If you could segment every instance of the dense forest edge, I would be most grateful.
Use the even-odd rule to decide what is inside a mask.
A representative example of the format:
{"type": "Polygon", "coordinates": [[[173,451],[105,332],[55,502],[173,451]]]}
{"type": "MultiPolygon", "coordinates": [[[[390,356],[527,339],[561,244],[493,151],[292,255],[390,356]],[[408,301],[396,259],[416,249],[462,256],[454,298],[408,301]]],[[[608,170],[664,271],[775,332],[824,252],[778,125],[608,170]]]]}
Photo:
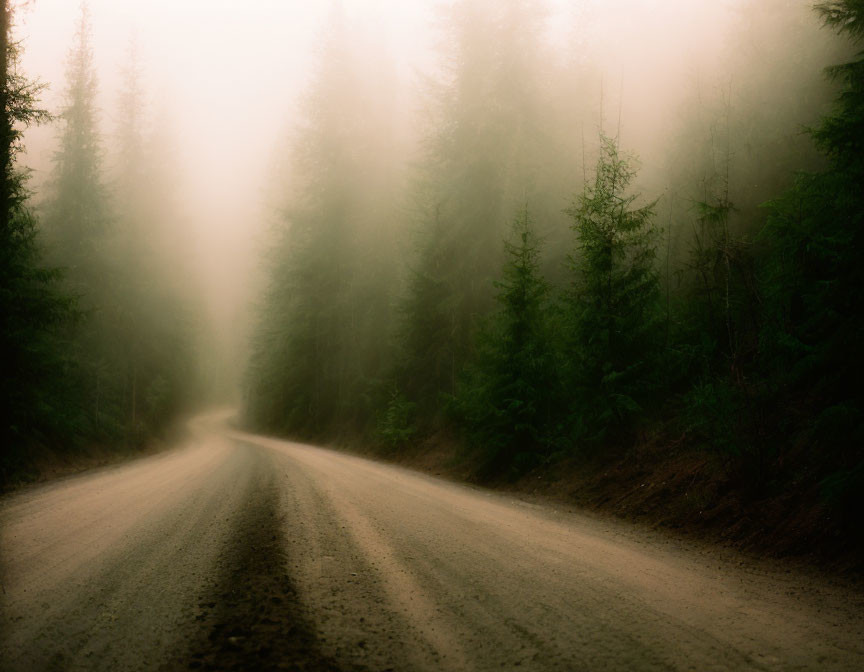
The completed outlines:
{"type": "Polygon", "coordinates": [[[175,275],[177,251],[165,241],[175,222],[166,156],[169,152],[158,127],[147,125],[135,50],[131,49],[124,70],[124,87],[118,101],[117,126],[110,156],[105,150],[96,103],[97,88],[87,7],[83,5],[75,41],[69,51],[63,108],[54,115],[39,105],[45,86],[20,72],[21,44],[15,40],[13,3],[4,0],[2,8],[0,83],[2,118],[2,187],[0,191],[0,337],[2,341],[2,397],[0,401],[0,490],[43,477],[139,454],[167,438],[197,393],[193,342],[197,315],[194,299],[175,275]],[[59,136],[50,183],[39,195],[28,187],[29,171],[15,160],[23,150],[23,133],[30,125],[53,123],[59,136]]]}
{"type": "Polygon", "coordinates": [[[782,1],[746,3],[732,43],[728,76],[709,87],[695,79],[682,123],[667,140],[667,164],[641,182],[639,162],[621,141],[622,111],[603,109],[603,89],[589,63],[568,63],[552,77],[535,2],[497,4],[466,0],[442,9],[441,75],[425,83],[423,138],[404,184],[395,179],[391,100],[378,95],[388,74],[366,45],[357,45],[342,13],[335,10],[292,147],[246,384],[245,422],[250,428],[312,442],[369,447],[388,459],[443,469],[481,483],[520,487],[540,480],[566,498],[685,529],[709,529],[726,538],[784,553],[861,558],[864,476],[861,266],[864,196],[864,2],[843,0],[818,3],[804,16],[782,1]],[[827,41],[814,40],[806,28],[815,11],[827,41]],[[827,53],[835,60],[826,73],[812,65],[827,53]]]}

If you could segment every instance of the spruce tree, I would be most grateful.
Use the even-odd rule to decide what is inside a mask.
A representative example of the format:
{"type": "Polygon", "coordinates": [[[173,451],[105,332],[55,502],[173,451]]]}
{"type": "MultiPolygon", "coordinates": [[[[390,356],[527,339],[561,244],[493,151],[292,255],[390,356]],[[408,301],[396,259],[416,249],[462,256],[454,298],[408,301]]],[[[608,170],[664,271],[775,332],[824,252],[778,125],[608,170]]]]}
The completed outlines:
{"type": "MultiPolygon", "coordinates": [[[[861,403],[860,382],[864,373],[864,316],[861,288],[864,284],[864,268],[860,260],[864,239],[864,53],[860,53],[849,62],[829,68],[828,74],[841,86],[833,111],[810,133],[829,164],[822,172],[800,174],[791,190],[768,205],[769,219],[764,238],[771,250],[762,287],[767,311],[760,347],[762,363],[780,388],[797,396],[805,394],[817,407],[812,438],[824,449],[835,448],[842,454],[864,439],[864,410],[861,403]]],[[[816,9],[827,24],[859,45],[864,41],[864,4],[859,0],[835,0],[818,4],[816,9]]],[[[861,456],[853,454],[847,467],[861,456]]]]}
{"type": "Polygon", "coordinates": [[[20,47],[12,37],[13,12],[8,0],[4,0],[0,9],[0,158],[0,321],[0,378],[3,382],[0,402],[0,487],[28,464],[28,450],[36,443],[54,439],[73,428],[76,421],[66,373],[69,367],[64,355],[65,333],[74,316],[72,301],[59,289],[59,272],[44,266],[37,231],[37,221],[28,204],[27,173],[15,161],[22,148],[22,128],[49,120],[48,113],[39,106],[38,97],[42,87],[23,76],[19,70],[20,47]]]}
{"type": "Polygon", "coordinates": [[[458,388],[454,406],[476,448],[482,451],[487,471],[508,470],[515,474],[536,463],[548,446],[552,404],[557,391],[554,356],[548,322],[548,286],[540,274],[540,245],[525,205],[514,220],[511,235],[504,243],[505,257],[501,279],[495,282],[499,307],[489,318],[478,336],[477,352],[458,388]]]}
{"type": "Polygon", "coordinates": [[[272,248],[268,287],[260,310],[248,380],[248,409],[250,417],[261,426],[311,438],[328,438],[336,432],[356,432],[374,428],[371,396],[385,390],[382,371],[390,343],[390,298],[393,284],[395,247],[392,226],[392,186],[381,178],[390,175],[393,154],[392,131],[384,122],[392,113],[389,100],[375,95],[371,81],[386,88],[387,68],[378,61],[371,68],[374,49],[361,51],[338,8],[332,15],[319,66],[308,93],[302,122],[297,130],[289,154],[290,175],[272,248]]]}
{"type": "Polygon", "coordinates": [[[170,163],[170,147],[155,145],[146,128],[145,94],[136,43],[132,43],[122,72],[123,80],[119,98],[115,142],[116,152],[110,181],[116,214],[112,234],[108,240],[112,275],[115,279],[114,297],[123,348],[120,353],[124,369],[124,416],[131,438],[142,440],[164,428],[182,408],[186,390],[190,389],[192,374],[190,370],[191,331],[188,322],[188,309],[175,272],[184,268],[186,260],[177,256],[169,247],[178,247],[177,209],[171,197],[176,188],[166,170],[170,163]]]}
{"type": "Polygon", "coordinates": [[[601,146],[593,183],[587,185],[568,210],[577,239],[577,250],[571,258],[572,269],[576,276],[573,290],[569,298],[571,381],[576,390],[573,420],[577,436],[600,438],[612,427],[623,428],[641,408],[650,393],[651,381],[656,375],[653,362],[659,343],[659,283],[655,263],[657,230],[654,224],[654,203],[633,208],[638,196],[627,192],[635,173],[629,159],[620,153],[617,141],[601,134],[601,146]]]}
{"type": "Polygon", "coordinates": [[[440,211],[436,210],[433,221],[422,233],[414,268],[409,269],[408,298],[401,307],[402,324],[400,334],[402,347],[399,377],[402,389],[412,398],[421,401],[423,415],[428,418],[435,415],[441,401],[440,395],[455,390],[458,368],[462,361],[458,332],[457,297],[449,275],[455,249],[448,241],[441,218],[440,211]]]}
{"type": "Polygon", "coordinates": [[[743,381],[745,361],[753,358],[759,314],[759,298],[752,250],[748,240],[733,235],[730,220],[735,210],[727,191],[706,201],[694,203],[696,213],[692,246],[687,271],[689,275],[688,289],[679,308],[683,322],[679,336],[693,346],[693,372],[703,376],[718,373],[724,377],[730,372],[735,382],[743,381]]]}
{"type": "Polygon", "coordinates": [[[352,211],[358,169],[351,144],[357,102],[344,15],[338,8],[332,16],[318,71],[306,99],[306,116],[292,148],[291,164],[296,178],[283,210],[284,217],[274,243],[270,279],[257,331],[255,353],[250,370],[250,414],[261,426],[320,438],[338,418],[339,409],[346,401],[343,369],[350,354],[350,329],[346,317],[350,312],[350,285],[355,269],[352,211]]]}
{"type": "Polygon", "coordinates": [[[400,387],[419,403],[421,414],[433,419],[442,399],[453,394],[460,372],[473,356],[473,338],[480,318],[494,308],[493,280],[497,274],[497,245],[506,232],[507,213],[526,200],[541,207],[552,200],[538,185],[538,177],[554,152],[543,115],[546,92],[542,90],[542,12],[534,2],[493,3],[486,0],[461,0],[445,8],[442,16],[447,48],[442,54],[444,76],[431,87],[428,106],[433,120],[426,134],[418,178],[414,187],[417,210],[414,220],[416,251],[409,264],[411,275],[402,305],[404,347],[398,376],[400,387]]]}
{"type": "Polygon", "coordinates": [[[112,258],[114,229],[110,211],[108,190],[103,182],[103,155],[96,108],[97,85],[93,62],[89,13],[86,5],[82,5],[74,41],[68,57],[65,99],[60,115],[60,130],[48,198],[43,205],[43,219],[51,260],[63,267],[66,285],[76,298],[83,315],[69,350],[79,372],[79,404],[85,409],[89,425],[85,433],[91,436],[118,438],[125,432],[127,403],[124,398],[127,375],[122,313],[123,309],[116,263],[112,258]]]}
{"type": "Polygon", "coordinates": [[[96,302],[92,294],[98,288],[105,286],[107,270],[103,241],[109,229],[107,193],[102,181],[102,149],[98,126],[96,102],[97,84],[93,61],[91,28],[88,7],[82,5],[74,42],[67,60],[65,101],[60,113],[61,128],[58,149],[55,155],[51,188],[53,193],[45,209],[45,228],[52,241],[55,255],[66,268],[67,279],[75,291],[88,297],[85,306],[89,308],[96,302]]]}

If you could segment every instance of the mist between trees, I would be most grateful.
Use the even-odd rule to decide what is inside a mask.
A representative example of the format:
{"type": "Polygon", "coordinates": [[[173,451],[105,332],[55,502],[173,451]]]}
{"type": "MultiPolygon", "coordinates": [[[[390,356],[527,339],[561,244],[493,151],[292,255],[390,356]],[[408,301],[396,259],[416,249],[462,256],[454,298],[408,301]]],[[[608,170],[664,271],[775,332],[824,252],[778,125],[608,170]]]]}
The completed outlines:
{"type": "Polygon", "coordinates": [[[547,42],[539,3],[466,1],[449,4],[439,16],[441,71],[421,84],[420,142],[406,163],[402,158],[389,70],[335,11],[305,103],[305,120],[293,136],[281,210],[269,250],[269,285],[261,300],[246,385],[246,420],[255,428],[312,441],[373,443],[389,455],[450,438],[482,477],[509,478],[566,458],[611,459],[651,436],[709,451],[749,489],[759,491],[805,477],[820,483],[825,500],[851,507],[862,484],[861,315],[857,254],[861,240],[862,60],[823,72],[823,64],[847,60],[861,36],[863,4],[851,0],[810,6],[778,1],[744,3],[730,29],[723,63],[707,78],[695,73],[646,176],[626,146],[628,118],[640,110],[614,108],[619,82],[604,81],[589,58],[564,58],[547,42]]]}
{"type": "MultiPolygon", "coordinates": [[[[672,91],[659,70],[654,83],[610,76],[607,62],[640,58],[625,41],[634,28],[593,36],[590,11],[560,40],[551,40],[542,1],[457,0],[439,7],[435,26],[438,63],[406,82],[389,52],[333,6],[297,122],[281,147],[273,180],[274,216],[262,255],[266,289],[258,296],[243,388],[243,419],[252,428],[311,441],[373,445],[390,456],[445,439],[485,478],[506,479],[568,460],[612,460],[643,443],[684,445],[709,455],[749,493],[795,486],[817,492],[821,505],[853,518],[864,480],[861,380],[863,322],[860,296],[864,119],[861,0],[819,3],[749,0],[736,4],[714,60],[672,91]],[[659,95],[673,100],[660,124],[648,119],[659,95]],[[629,137],[648,150],[643,162],[629,149],[629,137]]],[[[23,125],[47,120],[32,86],[16,70],[17,49],[6,27],[3,236],[4,470],[19,473],[39,445],[55,451],[89,443],[142,445],[206,395],[200,372],[200,299],[182,278],[183,252],[170,145],[145,117],[135,54],[129,56],[115,129],[104,135],[95,112],[96,79],[85,12],[69,60],[64,108],[55,116],[60,141],[51,181],[33,195],[16,159],[23,125]]]]}
{"type": "Polygon", "coordinates": [[[106,152],[96,109],[97,86],[88,10],[85,6],[69,53],[63,107],[53,116],[38,102],[45,85],[28,80],[19,70],[19,45],[12,36],[13,12],[9,2],[3,2],[3,50],[5,54],[4,181],[2,291],[3,387],[2,406],[2,482],[28,477],[38,463],[95,446],[115,452],[139,449],[164,432],[181,412],[187,411],[199,388],[193,349],[197,299],[182,282],[177,214],[172,193],[170,154],[157,126],[146,124],[136,52],[130,48],[118,104],[117,125],[111,132],[111,153],[106,152]],[[39,122],[55,122],[59,139],[49,182],[39,194],[28,191],[28,172],[14,162],[22,147],[22,129],[39,122]]]}

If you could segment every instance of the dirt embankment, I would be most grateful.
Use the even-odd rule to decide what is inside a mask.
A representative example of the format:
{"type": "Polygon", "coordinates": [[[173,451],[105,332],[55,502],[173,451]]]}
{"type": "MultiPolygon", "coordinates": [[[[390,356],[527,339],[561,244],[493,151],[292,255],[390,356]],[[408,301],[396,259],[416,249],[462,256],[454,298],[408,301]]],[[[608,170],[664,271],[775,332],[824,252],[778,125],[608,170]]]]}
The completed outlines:
{"type": "Polygon", "coordinates": [[[733,462],[687,443],[686,439],[672,440],[661,436],[639,442],[635,447],[590,459],[566,459],[535,468],[517,479],[478,480],[478,463],[463,454],[456,436],[441,432],[403,452],[388,454],[386,460],[446,478],[483,485],[541,502],[587,509],[741,550],[755,556],[781,558],[851,576],[864,576],[864,532],[823,500],[817,477],[803,472],[792,478],[756,481],[751,473],[743,473],[733,462]]]}
{"type": "Polygon", "coordinates": [[[6,469],[0,470],[0,495],[34,485],[57,480],[100,469],[114,467],[142,457],[151,456],[172,449],[189,437],[187,418],[174,424],[159,437],[150,437],[143,445],[129,446],[118,443],[93,443],[79,447],[64,446],[59,449],[47,446],[33,445],[28,449],[26,459],[5,465],[6,469]]]}

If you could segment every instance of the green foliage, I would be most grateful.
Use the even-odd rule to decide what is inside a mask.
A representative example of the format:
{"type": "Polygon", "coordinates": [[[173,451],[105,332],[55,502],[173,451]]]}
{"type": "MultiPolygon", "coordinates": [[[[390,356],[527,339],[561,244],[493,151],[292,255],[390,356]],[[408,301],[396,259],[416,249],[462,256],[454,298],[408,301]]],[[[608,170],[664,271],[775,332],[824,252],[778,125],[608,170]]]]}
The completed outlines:
{"type": "Polygon", "coordinates": [[[601,135],[601,154],[598,160],[593,184],[586,184],[584,191],[568,210],[578,242],[577,252],[571,258],[571,266],[576,278],[568,300],[567,311],[570,323],[568,354],[571,364],[570,377],[575,390],[572,422],[577,436],[596,440],[604,437],[610,428],[625,429],[640,414],[652,391],[660,339],[659,281],[655,266],[657,231],[653,222],[654,204],[633,208],[638,196],[626,194],[635,173],[627,158],[621,155],[616,141],[601,135]]]}
{"type": "Polygon", "coordinates": [[[538,457],[548,450],[548,433],[557,386],[554,355],[547,317],[549,288],[540,274],[540,246],[532,227],[526,206],[515,219],[511,236],[505,243],[505,261],[501,280],[495,283],[499,308],[479,332],[475,357],[463,376],[452,404],[471,441],[483,456],[487,471],[524,469],[538,461],[538,457]]]}
{"type": "Polygon", "coordinates": [[[22,128],[48,120],[48,114],[38,106],[38,96],[42,87],[27,80],[18,70],[20,54],[18,45],[10,40],[12,13],[5,2],[1,8],[0,53],[3,57],[0,73],[0,157],[2,164],[0,171],[0,377],[2,384],[0,395],[0,486],[28,464],[28,449],[36,443],[53,440],[75,426],[76,418],[67,412],[75,393],[68,375],[69,363],[65,353],[65,334],[75,317],[73,300],[59,288],[59,272],[44,265],[37,233],[37,222],[28,204],[27,175],[14,161],[22,149],[22,128]]]}
{"type": "MultiPolygon", "coordinates": [[[[764,236],[771,249],[763,280],[767,306],[767,318],[762,341],[762,362],[789,385],[807,388],[827,401],[841,401],[861,398],[858,389],[864,370],[864,355],[860,346],[864,332],[864,306],[860,289],[864,278],[859,252],[864,246],[864,139],[864,56],[829,71],[844,84],[833,112],[812,132],[817,144],[830,160],[828,168],[820,173],[801,174],[788,192],[768,205],[768,223],[764,236]]],[[[850,1],[823,3],[817,7],[826,22],[860,41],[861,2],[850,1]]]]}
{"type": "MultiPolygon", "coordinates": [[[[850,526],[857,526],[860,522],[860,516],[864,510],[864,468],[864,460],[851,469],[841,469],[828,476],[820,482],[820,492],[824,502],[833,509],[848,517],[850,526]]],[[[856,534],[861,534],[856,528],[856,534]]]]}
{"type": "MultiPolygon", "coordinates": [[[[386,101],[357,85],[370,82],[368,54],[361,55],[340,11],[335,9],[316,75],[311,83],[303,121],[292,142],[290,188],[285,189],[283,211],[274,233],[267,288],[261,304],[246,381],[248,418],[257,426],[312,439],[331,438],[336,432],[373,432],[377,410],[363,400],[382,378],[391,343],[391,300],[396,271],[392,260],[396,255],[389,200],[378,181],[387,172],[383,163],[389,155],[390,131],[383,126],[392,113],[386,101]]],[[[380,80],[385,74],[377,70],[374,76],[380,80]]]]}
{"type": "Polygon", "coordinates": [[[694,245],[691,252],[691,270],[697,279],[691,308],[698,314],[699,327],[709,334],[716,345],[711,350],[731,353],[734,349],[735,334],[732,324],[731,287],[732,273],[731,266],[738,253],[729,234],[729,217],[733,207],[725,196],[712,203],[696,202],[698,225],[694,234],[694,245]]]}
{"type": "Polygon", "coordinates": [[[442,396],[451,394],[455,388],[458,371],[465,358],[467,345],[460,334],[465,325],[459,318],[458,305],[458,289],[453,285],[452,266],[456,246],[447,240],[440,212],[436,210],[434,222],[420,242],[416,267],[411,269],[408,284],[408,296],[401,307],[401,340],[404,345],[398,373],[402,386],[413,398],[421,400],[427,415],[432,415],[442,396]]]}
{"type": "Polygon", "coordinates": [[[747,451],[746,446],[741,436],[741,429],[747,409],[747,402],[739,388],[726,379],[716,378],[698,382],[684,395],[681,422],[686,431],[706,444],[713,450],[725,456],[740,457],[747,451]]]}
{"type": "Polygon", "coordinates": [[[702,378],[729,375],[735,385],[743,384],[745,370],[755,356],[761,311],[758,283],[754,266],[756,262],[751,245],[731,232],[730,219],[734,209],[725,190],[707,202],[697,202],[693,241],[689,262],[681,274],[685,284],[676,308],[678,322],[672,335],[673,345],[684,368],[685,376],[702,378]]]}
{"type": "Polygon", "coordinates": [[[44,227],[50,260],[63,267],[64,285],[76,298],[81,311],[81,320],[69,336],[68,352],[72,362],[76,389],[75,412],[81,416],[82,435],[91,438],[117,440],[122,438],[123,387],[122,378],[126,372],[118,354],[122,340],[113,292],[117,286],[116,278],[110,271],[106,242],[111,226],[108,208],[108,195],[101,178],[102,158],[95,105],[96,83],[93,67],[89,18],[85,7],[82,11],[67,67],[67,87],[60,117],[61,129],[50,188],[51,192],[42,207],[44,227]]]}
{"type": "Polygon", "coordinates": [[[171,383],[164,377],[158,374],[148,383],[144,396],[145,413],[149,421],[158,426],[160,425],[166,416],[170,414],[172,401],[171,397],[172,391],[171,383]]]}
{"type": "MultiPolygon", "coordinates": [[[[293,153],[293,174],[276,243],[249,371],[248,412],[259,426],[317,438],[350,432],[371,435],[394,451],[446,423],[459,423],[466,446],[480,454],[487,474],[511,475],[574,450],[599,454],[598,445],[627,447],[639,429],[664,426],[682,429],[686,439],[718,455],[734,477],[759,489],[807,471],[812,484],[822,478],[827,500],[845,502],[859,471],[862,404],[864,313],[860,251],[864,246],[864,68],[861,56],[829,70],[840,92],[834,111],[811,133],[823,155],[791,132],[822,109],[828,85],[805,73],[813,63],[841,49],[814,39],[805,17],[783,0],[749,4],[747,18],[758,18],[733,41],[730,78],[718,97],[696,83],[681,138],[670,138],[670,191],[678,202],[694,203],[695,214],[669,206],[665,310],[661,309],[657,259],[656,203],[643,204],[631,188],[637,173],[614,139],[601,136],[596,171],[565,212],[571,226],[562,226],[561,202],[550,185],[573,177],[579,152],[565,131],[550,141],[545,107],[552,99],[540,85],[539,23],[527,4],[459,0],[445,9],[444,75],[430,86],[427,126],[406,212],[369,204],[398,202],[389,174],[381,137],[356,121],[377,117],[359,82],[356,53],[341,22],[327,44],[293,153]],[[523,210],[506,242],[503,272],[496,271],[501,224],[515,202],[531,202],[534,224],[523,210]],[[415,236],[404,271],[393,270],[399,222],[415,236]],[[799,175],[791,189],[759,211],[756,204],[787,187],[792,166],[823,170],[799,175]],[[563,239],[576,234],[566,278],[562,269],[563,239]],[[396,380],[393,391],[382,392],[381,380],[396,380]],[[538,237],[552,250],[541,258],[538,237]],[[761,34],[764,25],[775,26],[777,35],[761,34]],[[802,49],[789,50],[790,34],[802,49]],[[559,145],[572,157],[562,162],[559,145]]],[[[837,0],[817,7],[826,23],[857,40],[861,39],[861,0],[837,0]]]]}
{"type": "Polygon", "coordinates": [[[417,428],[413,420],[416,409],[416,404],[410,401],[394,385],[385,408],[379,415],[376,428],[376,434],[378,438],[390,451],[394,451],[404,446],[417,435],[417,428]]]}
{"type": "Polygon", "coordinates": [[[96,110],[97,80],[94,72],[91,29],[87,7],[83,4],[74,42],[67,65],[67,82],[64,104],[59,116],[62,127],[59,138],[59,149],[55,154],[51,188],[53,193],[44,210],[44,226],[56,259],[64,265],[67,283],[76,294],[86,296],[84,307],[89,309],[101,303],[97,292],[104,288],[107,273],[104,241],[111,227],[106,190],[102,182],[102,150],[96,110]]]}
{"type": "MultiPolygon", "coordinates": [[[[124,217],[111,217],[108,188],[103,184],[102,156],[95,104],[96,85],[88,19],[84,10],[67,67],[68,81],[50,193],[43,206],[44,240],[48,241],[46,257],[63,271],[44,268],[37,221],[27,206],[26,175],[13,161],[20,148],[20,127],[48,119],[35,103],[39,88],[17,73],[17,46],[9,46],[6,59],[4,137],[6,142],[3,223],[0,244],[0,310],[3,372],[2,441],[15,456],[2,462],[3,478],[28,464],[30,449],[38,442],[50,451],[72,450],[84,442],[140,444],[169,424],[183,407],[189,369],[189,337],[176,296],[165,287],[155,264],[165,261],[146,245],[159,219],[152,210],[145,215],[139,202],[160,202],[166,190],[151,190],[139,199],[130,198],[128,189],[116,189],[124,217]]],[[[146,193],[149,182],[142,155],[124,152],[125,181],[146,193]]],[[[123,115],[138,125],[120,138],[140,133],[140,116],[123,115]]]]}
{"type": "Polygon", "coordinates": [[[183,287],[182,269],[185,260],[177,257],[176,211],[171,198],[176,188],[165,174],[165,166],[170,165],[169,148],[145,134],[144,99],[136,53],[133,47],[126,67],[118,116],[119,124],[115,134],[116,164],[109,173],[113,208],[111,227],[98,245],[104,249],[107,271],[115,282],[110,292],[96,294],[100,301],[100,312],[114,320],[114,325],[100,327],[112,337],[118,338],[123,345],[102,353],[122,376],[118,388],[125,402],[120,410],[119,421],[144,428],[139,433],[146,438],[161,431],[187,408],[195,376],[191,368],[193,339],[190,302],[183,287]]]}
{"type": "MultiPolygon", "coordinates": [[[[419,404],[419,412],[426,424],[442,421],[440,406],[456,392],[461,373],[474,357],[479,322],[495,307],[493,278],[497,275],[499,241],[507,235],[506,220],[521,202],[530,201],[536,214],[561,210],[557,194],[552,198],[542,177],[562,151],[549,136],[548,92],[544,90],[543,13],[532,3],[491,3],[480,0],[460,0],[442,8],[442,25],[446,28],[440,78],[429,86],[429,108],[433,119],[424,132],[423,148],[412,193],[416,208],[412,218],[415,248],[401,306],[400,337],[401,355],[396,374],[402,389],[419,404]]],[[[547,228],[558,222],[544,216],[539,223],[547,228]]]]}
{"type": "Polygon", "coordinates": [[[816,10],[821,16],[826,24],[834,28],[839,32],[846,32],[854,39],[864,38],[864,0],[830,0],[826,2],[820,2],[815,5],[816,10]]]}

